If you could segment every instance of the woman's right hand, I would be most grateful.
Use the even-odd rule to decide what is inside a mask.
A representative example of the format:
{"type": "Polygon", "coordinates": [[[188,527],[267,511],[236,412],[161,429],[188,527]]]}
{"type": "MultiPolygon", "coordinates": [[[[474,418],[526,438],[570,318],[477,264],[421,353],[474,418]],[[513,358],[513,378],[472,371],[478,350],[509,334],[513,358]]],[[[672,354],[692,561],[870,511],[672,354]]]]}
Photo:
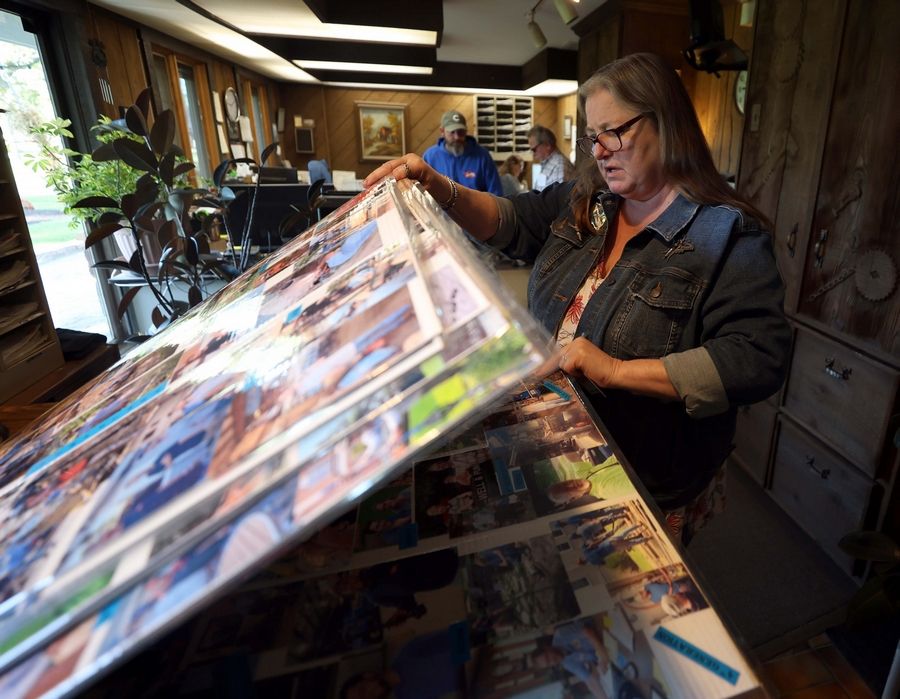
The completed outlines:
{"type": "Polygon", "coordinates": [[[389,161],[380,166],[364,179],[363,185],[367,189],[386,177],[392,176],[397,180],[408,179],[420,182],[427,192],[439,201],[445,201],[449,199],[452,193],[450,184],[446,177],[435,170],[416,154],[409,153],[400,158],[389,161]]]}

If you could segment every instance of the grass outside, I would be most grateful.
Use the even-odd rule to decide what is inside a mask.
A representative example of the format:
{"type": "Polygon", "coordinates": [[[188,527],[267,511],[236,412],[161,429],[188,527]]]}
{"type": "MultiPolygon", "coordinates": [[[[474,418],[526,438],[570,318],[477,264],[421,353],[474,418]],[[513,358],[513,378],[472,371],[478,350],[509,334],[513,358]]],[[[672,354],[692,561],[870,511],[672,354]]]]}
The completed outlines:
{"type": "Polygon", "coordinates": [[[59,202],[55,195],[51,194],[23,194],[22,199],[32,204],[35,210],[43,212],[56,211],[63,212],[63,204],[59,202]]]}
{"type": "Polygon", "coordinates": [[[69,226],[69,220],[65,215],[45,220],[28,224],[29,234],[34,245],[58,244],[83,241],[83,233],[78,229],[74,229],[69,226]]]}
{"type": "Polygon", "coordinates": [[[31,239],[34,245],[58,245],[71,242],[79,242],[83,240],[83,232],[81,227],[75,228],[69,227],[70,218],[63,213],[63,206],[53,194],[28,194],[23,196],[23,201],[31,205],[25,212],[31,239]]]}

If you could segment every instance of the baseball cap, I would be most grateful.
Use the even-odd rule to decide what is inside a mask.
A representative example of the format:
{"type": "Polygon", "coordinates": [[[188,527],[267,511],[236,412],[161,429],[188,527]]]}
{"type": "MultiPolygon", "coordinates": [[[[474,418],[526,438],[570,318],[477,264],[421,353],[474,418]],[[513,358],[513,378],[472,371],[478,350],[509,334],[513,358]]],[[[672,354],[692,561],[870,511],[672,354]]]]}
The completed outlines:
{"type": "Polygon", "coordinates": [[[467,129],[467,123],[465,118],[459,111],[451,110],[444,113],[441,120],[441,127],[447,132],[451,132],[462,129],[467,129]]]}

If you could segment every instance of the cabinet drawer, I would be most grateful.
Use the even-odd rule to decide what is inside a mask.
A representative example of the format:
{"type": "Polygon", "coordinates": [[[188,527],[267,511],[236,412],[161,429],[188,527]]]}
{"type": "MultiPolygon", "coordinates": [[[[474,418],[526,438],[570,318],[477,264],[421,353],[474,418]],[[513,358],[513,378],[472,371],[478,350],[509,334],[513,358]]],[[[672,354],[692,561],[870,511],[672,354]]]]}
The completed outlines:
{"type": "Polygon", "coordinates": [[[784,402],[785,409],[868,474],[875,476],[894,403],[898,380],[897,371],[876,363],[847,347],[798,327],[789,379],[784,402]]]}
{"type": "Polygon", "coordinates": [[[861,529],[875,484],[827,448],[787,420],[781,419],[773,466],[771,495],[786,512],[833,558],[850,573],[853,560],[839,549],[838,542],[848,532],[861,529]]]}
{"type": "Polygon", "coordinates": [[[768,402],[762,402],[748,406],[744,406],[738,409],[735,439],[735,447],[732,457],[761,485],[765,485],[771,442],[775,425],[776,409],[768,402]]]}

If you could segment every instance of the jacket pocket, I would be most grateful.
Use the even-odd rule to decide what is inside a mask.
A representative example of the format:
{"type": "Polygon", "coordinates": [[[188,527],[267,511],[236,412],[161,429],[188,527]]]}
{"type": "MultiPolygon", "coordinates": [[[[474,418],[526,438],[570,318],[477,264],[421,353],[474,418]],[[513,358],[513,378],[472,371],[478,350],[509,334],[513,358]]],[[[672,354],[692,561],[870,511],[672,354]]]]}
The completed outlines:
{"type": "Polygon", "coordinates": [[[614,356],[625,359],[638,358],[659,358],[674,351],[678,347],[686,326],[691,318],[696,300],[702,285],[698,280],[680,274],[662,272],[658,273],[639,273],[631,283],[628,294],[611,325],[614,334],[612,346],[614,356]]]}

